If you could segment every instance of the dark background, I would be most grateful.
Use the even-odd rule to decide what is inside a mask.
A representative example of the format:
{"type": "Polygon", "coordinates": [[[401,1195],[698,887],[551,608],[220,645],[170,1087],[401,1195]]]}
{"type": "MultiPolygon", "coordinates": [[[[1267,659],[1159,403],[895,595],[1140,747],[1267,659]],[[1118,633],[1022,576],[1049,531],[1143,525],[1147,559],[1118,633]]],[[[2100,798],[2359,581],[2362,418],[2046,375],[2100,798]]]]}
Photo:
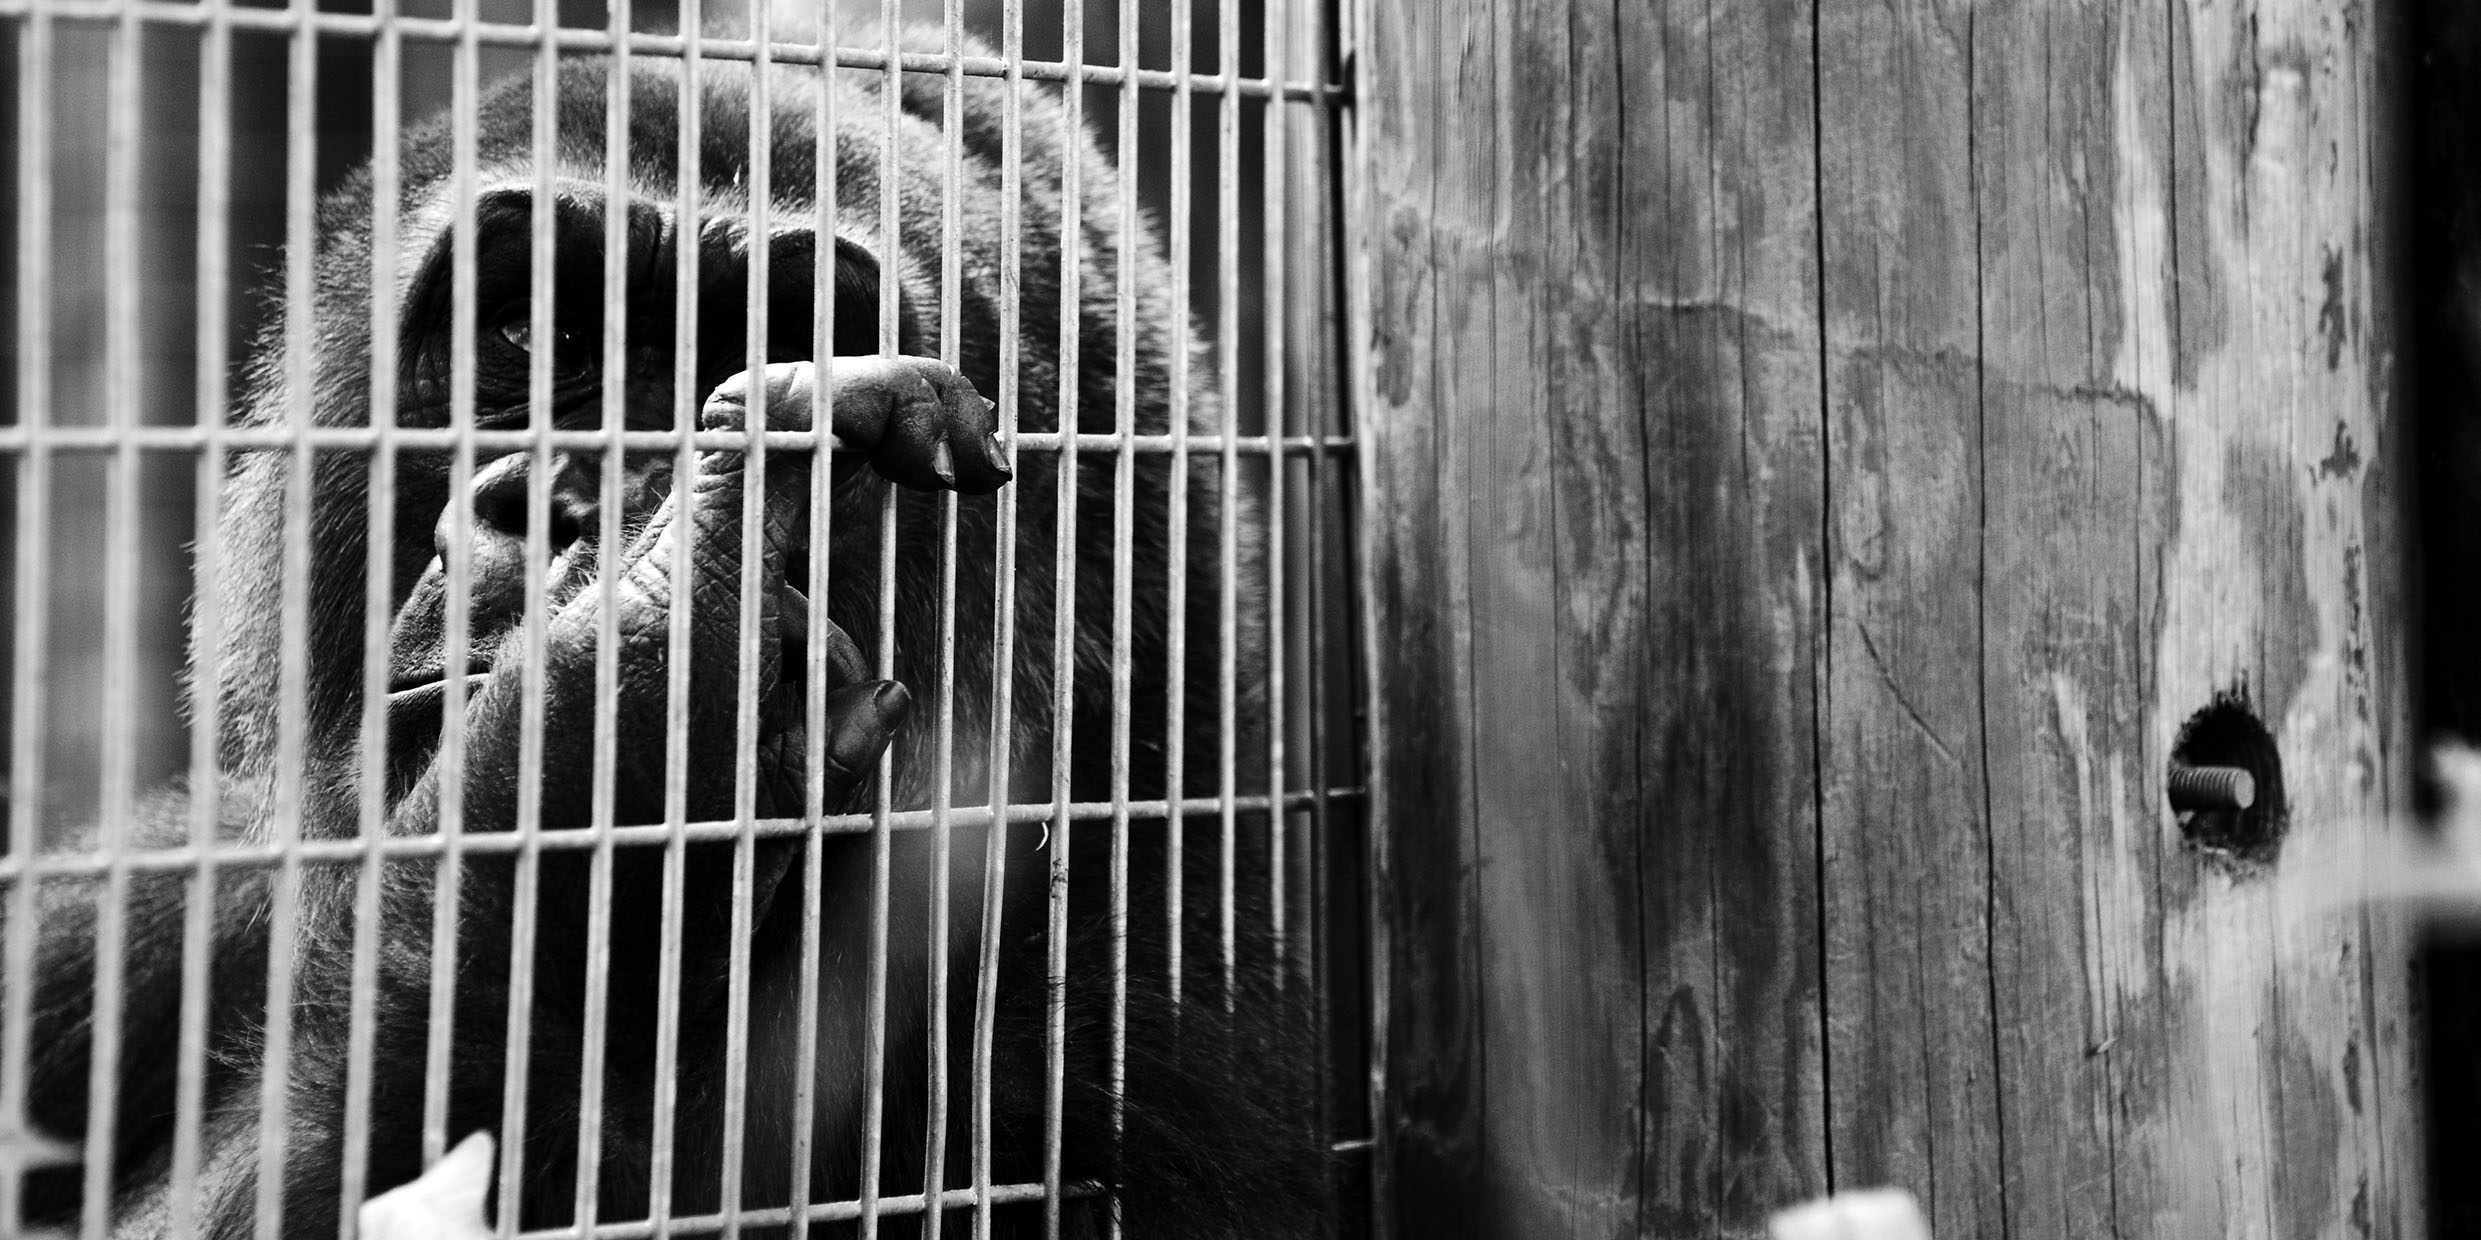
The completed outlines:
{"type": "MultiPolygon", "coordinates": [[[[2398,241],[2394,254],[2404,351],[2401,394],[2411,441],[2416,499],[2411,574],[2417,600],[2412,644],[2416,721],[2424,746],[2449,737],[2481,742],[2481,570],[2481,8],[2462,0],[2411,0],[2399,7],[2393,46],[2399,127],[2398,241]]],[[[2438,930],[2423,951],[2432,1233],[2441,1238],[2481,1237],[2481,1180],[2468,1171],[2481,1146],[2481,937],[2438,930]]]]}

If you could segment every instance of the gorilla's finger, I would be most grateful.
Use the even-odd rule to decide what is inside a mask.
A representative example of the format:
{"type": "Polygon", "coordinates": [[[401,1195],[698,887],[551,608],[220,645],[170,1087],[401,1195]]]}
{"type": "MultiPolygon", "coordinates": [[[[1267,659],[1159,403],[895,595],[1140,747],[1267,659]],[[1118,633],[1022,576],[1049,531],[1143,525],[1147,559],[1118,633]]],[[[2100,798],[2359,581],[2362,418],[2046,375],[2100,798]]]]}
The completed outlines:
{"type": "MultiPolygon", "coordinates": [[[[810,362],[787,362],[765,365],[753,387],[752,371],[737,372],[709,393],[700,410],[701,431],[734,431],[749,426],[753,397],[762,401],[765,430],[800,431],[811,428],[815,403],[816,368],[810,362]]],[[[810,460],[804,454],[770,456],[766,479],[765,518],[770,554],[790,548],[808,513],[803,486],[810,460]]],[[[730,473],[737,479],[745,455],[728,448],[701,454],[700,476],[730,473]]]]}
{"type": "Polygon", "coordinates": [[[1010,480],[1011,474],[996,438],[995,405],[981,397],[970,382],[953,369],[930,358],[902,357],[890,359],[908,369],[920,381],[889,419],[883,443],[872,459],[874,468],[893,479],[913,485],[925,485],[894,471],[928,472],[938,486],[969,494],[987,494],[1010,480]]]}
{"type": "Polygon", "coordinates": [[[872,668],[859,647],[842,627],[820,616],[819,622],[825,624],[824,645],[829,669],[837,684],[858,684],[872,679],[872,668]]]}
{"type": "Polygon", "coordinates": [[[909,712],[910,694],[896,681],[866,681],[835,690],[827,695],[823,777],[831,791],[854,788],[863,780],[909,712]]]}
{"type": "Polygon", "coordinates": [[[788,666],[806,667],[811,627],[815,624],[825,625],[822,640],[828,687],[850,685],[872,678],[870,665],[857,645],[841,627],[823,616],[814,616],[810,601],[802,591],[788,584],[781,588],[778,615],[778,635],[784,652],[783,659],[788,666]]]}
{"type": "MultiPolygon", "coordinates": [[[[969,380],[934,358],[866,355],[830,358],[823,365],[832,388],[833,448],[860,454],[879,474],[901,485],[930,490],[951,489],[974,494],[989,493],[1010,480],[1011,472],[996,438],[995,406],[978,394],[969,380]]],[[[769,397],[795,403],[816,397],[809,362],[768,367],[769,397]],[[779,381],[777,370],[799,367],[779,381]]],[[[745,377],[718,389],[718,396],[747,391],[745,377]]]]}
{"type": "MultiPolygon", "coordinates": [[[[815,366],[809,362],[769,363],[763,370],[759,386],[765,401],[769,430],[808,430],[815,403],[815,366]]],[[[738,429],[746,424],[733,410],[745,412],[751,402],[751,372],[745,370],[728,377],[709,394],[701,410],[700,427],[706,430],[738,429]]]]}

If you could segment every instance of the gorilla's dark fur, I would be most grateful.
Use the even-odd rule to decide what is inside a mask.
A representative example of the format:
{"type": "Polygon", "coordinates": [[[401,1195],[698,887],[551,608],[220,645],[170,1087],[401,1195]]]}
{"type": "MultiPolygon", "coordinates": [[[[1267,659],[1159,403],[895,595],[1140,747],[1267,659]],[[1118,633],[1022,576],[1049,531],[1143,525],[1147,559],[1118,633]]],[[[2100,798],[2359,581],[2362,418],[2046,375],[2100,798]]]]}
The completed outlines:
{"type": "MultiPolygon", "coordinates": [[[[1188,874],[1187,978],[1180,1012],[1166,999],[1162,826],[1136,828],[1124,1138],[1114,1143],[1105,1062],[1109,1013],[1108,831],[1080,825],[1073,846],[1064,1176],[1115,1186],[1131,1235],[1276,1236],[1319,1229],[1327,1174],[1310,1121],[1316,1058],[1307,1020],[1282,1000],[1251,902],[1266,876],[1243,873],[1241,994],[1225,994],[1213,874],[1188,874]]],[[[214,576],[221,641],[194,654],[223,724],[225,838],[274,839],[270,791],[301,783],[305,835],[350,838],[358,829],[369,457],[333,450],[313,470],[303,770],[279,770],[287,453],[241,454],[227,484],[214,576]]],[[[1039,89],[1022,95],[1022,430],[1056,429],[1061,254],[1080,256],[1079,430],[1111,430],[1117,384],[1134,385],[1139,432],[1166,429],[1178,306],[1151,236],[1119,236],[1116,172],[1039,89]],[[1135,374],[1115,374],[1117,264],[1135,263],[1135,374]],[[1081,160],[1082,225],[1062,243],[1060,169],[1081,160]]],[[[883,166],[879,74],[837,73],[837,354],[872,349],[880,270],[900,280],[902,353],[936,354],[942,165],[939,78],[908,77],[894,169],[883,166]],[[879,235],[880,177],[900,177],[901,242],[879,235]]],[[[320,1237],[337,1231],[356,867],[301,868],[282,1234],[320,1237]]],[[[278,872],[245,866],[218,875],[200,1225],[219,1238],[253,1231],[270,925],[278,872]]],[[[186,878],[139,877],[130,886],[114,1172],[117,1234],[156,1234],[167,1222],[186,878]]],[[[1216,576],[1258,574],[1254,550],[1224,566],[1211,464],[1191,475],[1190,617],[1166,615],[1168,461],[1147,457],[1136,471],[1133,795],[1162,796],[1167,631],[1187,623],[1191,759],[1213,759],[1216,576]]],[[[531,1229],[571,1220],[588,920],[588,854],[548,853],[542,863],[520,1223],[531,1229]]],[[[649,1204],[661,849],[626,847],[616,861],[599,1219],[642,1218],[649,1204]]],[[[731,845],[693,845],[686,861],[674,1217],[719,1209],[731,845]]],[[[814,1201],[857,1193],[872,840],[849,834],[825,839],[814,1201]]],[[[798,839],[758,846],[744,1205],[786,1205],[802,891],[798,839]]],[[[424,859],[385,867],[369,1191],[408,1181],[418,1171],[435,869],[424,859]]],[[[678,64],[631,65],[630,415],[637,425],[669,427],[678,64]]],[[[1042,1178],[1047,851],[1028,826],[1009,836],[993,1131],[999,1183],[1042,1178]]],[[[696,84],[703,102],[699,396],[742,369],[749,69],[708,61],[696,84]]],[[[500,1130],[515,868],[504,858],[472,858],[461,888],[450,1132],[500,1130]]],[[[402,423],[445,425],[450,132],[442,118],[403,138],[402,423]]],[[[883,1193],[922,1192],[930,840],[912,831],[894,844],[883,1193]]],[[[97,884],[46,887],[31,1117],[70,1138],[84,1132],[97,884]]],[[[1047,452],[1019,458],[1012,800],[1049,800],[1056,466],[1047,452]]],[[[370,181],[359,174],[320,206],[314,416],[325,426],[367,423],[370,181]]],[[[965,82],[960,370],[983,394],[998,394],[1002,82],[965,82]]],[[[1079,477],[1073,792],[1082,801],[1109,797],[1111,617],[1109,459],[1091,454],[1079,477]]],[[[566,63],[559,85],[560,324],[597,341],[607,66],[566,63]]],[[[778,68],[773,80],[774,355],[807,357],[810,321],[816,71],[778,68]]],[[[901,497],[895,669],[916,704],[893,740],[899,808],[932,802],[937,635],[936,499],[901,497]]],[[[479,111],[481,326],[525,286],[533,97],[522,79],[488,93],[479,111]]],[[[955,803],[984,804],[992,682],[994,504],[967,498],[958,535],[955,803]]],[[[436,645],[434,522],[452,498],[447,454],[407,449],[395,475],[396,683],[436,645]]],[[[950,881],[948,1186],[970,1184],[972,1034],[984,837],[958,832],[950,881]]],[[[541,818],[549,829],[588,824],[592,721],[575,676],[593,663],[593,630],[564,610],[552,620],[541,818]]],[[[689,818],[731,818],[735,610],[697,590],[689,818]]],[[[470,683],[466,830],[504,830],[515,821],[514,658],[470,683]]],[[[863,472],[838,483],[829,618],[863,650],[876,649],[879,478],[863,472]]],[[[629,645],[620,724],[619,821],[662,822],[661,642],[629,645]]],[[[864,765],[902,713],[847,658],[829,698],[827,753],[864,765]]],[[[431,723],[393,724],[390,832],[432,832],[442,791],[429,757],[431,723]]],[[[241,422],[284,424],[283,340],[271,333],[258,350],[241,422]]],[[[592,489],[573,494],[578,539],[552,601],[591,611],[592,489]]],[[[522,370],[482,349],[481,416],[525,426],[522,370]]],[[[81,1203],[76,1171],[30,1177],[28,1217],[72,1217],[81,1203]]],[[[564,376],[554,410],[563,425],[599,425],[598,372],[564,376]]],[[[133,827],[143,848],[181,842],[191,802],[176,791],[133,827]]],[[[664,582],[656,559],[648,597],[624,599],[624,637],[659,636],[664,582]]],[[[477,588],[473,668],[491,667],[499,635],[477,588]]],[[[1190,366],[1199,426],[1217,422],[1204,350],[1190,366]]],[[[761,788],[760,814],[798,815],[798,779],[761,788]]],[[[1208,820],[1187,827],[1187,857],[1212,864],[1221,843],[1208,820]]],[[[1070,1206],[1069,1231],[1098,1235],[1103,1212],[1093,1197],[1070,1206]]],[[[1041,1226],[1038,1203],[999,1209],[1007,1235],[1041,1226]]],[[[1258,857],[1263,830],[1243,823],[1244,866],[1258,857]]],[[[1245,621],[1240,652],[1246,682],[1259,646],[1245,621]]],[[[799,478],[798,459],[778,453],[768,477],[799,478]]],[[[775,727],[761,756],[798,752],[775,727]]],[[[805,581],[797,537],[780,556],[805,581]]],[[[1188,791],[1215,787],[1200,763],[1188,791]]]]}

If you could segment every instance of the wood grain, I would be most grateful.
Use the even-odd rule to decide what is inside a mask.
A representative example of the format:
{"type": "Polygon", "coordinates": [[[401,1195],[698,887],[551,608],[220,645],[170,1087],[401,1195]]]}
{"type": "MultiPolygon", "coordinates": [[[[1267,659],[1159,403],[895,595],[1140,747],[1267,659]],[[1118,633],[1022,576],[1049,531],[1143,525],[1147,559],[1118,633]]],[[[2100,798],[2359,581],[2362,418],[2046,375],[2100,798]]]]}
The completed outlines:
{"type": "Polygon", "coordinates": [[[2343,0],[1654,4],[1367,0],[1359,8],[1357,231],[1364,241],[1362,460],[1388,926],[1388,1222],[1399,1235],[1762,1235],[1766,1212],[1829,1191],[1893,1184],[1917,1195],[1939,1236],[2412,1236],[2421,1230],[2401,926],[2307,900],[2304,876],[2351,875],[2405,786],[2396,440],[2370,240],[2379,217],[2366,11],[2343,0]],[[2222,856],[2185,840],[2160,788],[2178,728],[2209,701],[2243,693],[2280,747],[2291,828],[2269,856],[2222,856]]]}

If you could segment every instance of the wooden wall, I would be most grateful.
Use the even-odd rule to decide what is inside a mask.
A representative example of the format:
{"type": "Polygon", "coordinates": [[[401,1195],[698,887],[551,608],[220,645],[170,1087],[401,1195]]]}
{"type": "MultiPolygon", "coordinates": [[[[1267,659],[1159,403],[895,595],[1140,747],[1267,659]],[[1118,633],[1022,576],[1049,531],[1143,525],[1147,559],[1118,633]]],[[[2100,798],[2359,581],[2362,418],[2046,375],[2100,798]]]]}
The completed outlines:
{"type": "Polygon", "coordinates": [[[2390,919],[2314,906],[2292,879],[2348,872],[2408,792],[2399,430],[2390,394],[2373,19],[2368,0],[1649,0],[1356,0],[1356,291],[1383,923],[1384,1216],[1398,1236],[1759,1235],[1768,1211],[1826,1190],[1895,1184],[1918,1194],[1940,1237],[2422,1236],[2406,934],[2390,919]],[[2244,700],[2278,745],[2290,826],[2269,855],[2237,856],[2189,842],[2163,796],[2164,766],[2184,721],[2221,695],[2244,700]]]}

